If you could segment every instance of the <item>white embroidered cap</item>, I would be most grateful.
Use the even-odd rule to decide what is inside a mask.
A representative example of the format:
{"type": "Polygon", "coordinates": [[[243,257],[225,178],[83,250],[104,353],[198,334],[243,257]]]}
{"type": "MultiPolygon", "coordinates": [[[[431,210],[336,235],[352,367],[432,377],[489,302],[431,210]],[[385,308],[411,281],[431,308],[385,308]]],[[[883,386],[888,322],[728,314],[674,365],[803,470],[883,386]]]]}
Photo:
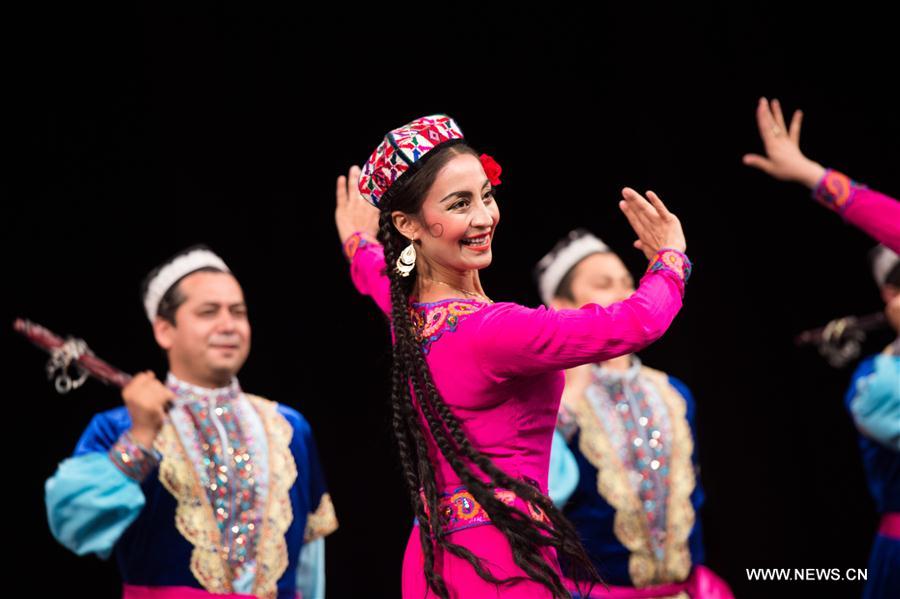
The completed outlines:
{"type": "Polygon", "coordinates": [[[553,249],[538,262],[536,269],[539,291],[541,298],[545,305],[549,305],[560,283],[567,273],[584,258],[592,254],[610,252],[610,248],[602,241],[585,229],[577,229],[570,232],[567,237],[559,241],[553,249]]]}
{"type": "Polygon", "coordinates": [[[900,265],[900,257],[897,253],[883,245],[879,245],[874,248],[870,254],[873,276],[879,287],[884,286],[889,276],[894,269],[900,265]]]}
{"type": "Polygon", "coordinates": [[[191,248],[177,255],[168,262],[160,267],[155,276],[149,281],[143,298],[146,315],[152,324],[157,314],[160,301],[174,284],[187,275],[204,268],[211,267],[226,272],[231,272],[223,260],[210,250],[204,247],[191,248]]]}

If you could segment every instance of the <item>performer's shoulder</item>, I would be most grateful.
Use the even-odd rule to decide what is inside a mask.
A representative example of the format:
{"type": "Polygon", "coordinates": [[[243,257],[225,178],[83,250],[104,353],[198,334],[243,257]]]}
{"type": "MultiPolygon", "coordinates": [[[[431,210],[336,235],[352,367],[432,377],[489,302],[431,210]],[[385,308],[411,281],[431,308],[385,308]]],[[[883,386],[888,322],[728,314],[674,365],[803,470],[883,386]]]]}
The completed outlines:
{"type": "Polygon", "coordinates": [[[665,371],[655,368],[654,368],[642,363],[641,366],[641,373],[643,376],[647,376],[655,378],[662,382],[665,382],[682,394],[690,394],[690,388],[681,379],[665,371]]]}
{"type": "Polygon", "coordinates": [[[875,371],[875,364],[876,358],[881,354],[874,354],[867,357],[860,361],[851,378],[854,380],[862,376],[867,376],[875,371]]]}
{"type": "Polygon", "coordinates": [[[673,375],[666,373],[668,380],[669,384],[673,387],[683,396],[690,401],[693,399],[690,389],[685,382],[678,378],[673,375]]]}
{"type": "Polygon", "coordinates": [[[868,356],[859,362],[851,377],[847,390],[844,397],[844,404],[849,407],[860,389],[860,384],[861,379],[875,373],[875,364],[878,354],[868,356]]]}
{"type": "Polygon", "coordinates": [[[131,427],[131,421],[127,408],[122,406],[97,413],[91,419],[81,436],[76,446],[75,455],[97,451],[104,451],[113,445],[120,435],[131,427]]]}
{"type": "Polygon", "coordinates": [[[95,414],[91,420],[90,426],[106,428],[110,428],[122,431],[127,430],[131,425],[131,420],[126,406],[118,406],[118,407],[106,410],[95,414]]]}
{"type": "Polygon", "coordinates": [[[482,317],[482,322],[499,323],[506,323],[510,319],[521,319],[540,318],[554,315],[557,311],[553,309],[542,305],[535,307],[530,307],[514,302],[494,302],[496,303],[479,305],[477,310],[473,311],[482,317]]]}
{"type": "Polygon", "coordinates": [[[306,431],[310,429],[310,425],[306,419],[298,410],[280,403],[277,403],[277,410],[288,420],[295,430],[301,430],[306,431]]]}
{"type": "Polygon", "coordinates": [[[689,422],[693,420],[695,405],[693,395],[689,387],[680,379],[669,373],[642,365],[642,372],[644,376],[650,376],[656,378],[658,385],[666,385],[678,395],[682,397],[685,402],[687,415],[689,422]]]}
{"type": "Polygon", "coordinates": [[[296,431],[307,432],[311,429],[307,420],[300,412],[293,408],[279,402],[273,401],[261,396],[249,394],[248,395],[254,402],[260,402],[274,407],[277,412],[287,420],[296,431]]]}

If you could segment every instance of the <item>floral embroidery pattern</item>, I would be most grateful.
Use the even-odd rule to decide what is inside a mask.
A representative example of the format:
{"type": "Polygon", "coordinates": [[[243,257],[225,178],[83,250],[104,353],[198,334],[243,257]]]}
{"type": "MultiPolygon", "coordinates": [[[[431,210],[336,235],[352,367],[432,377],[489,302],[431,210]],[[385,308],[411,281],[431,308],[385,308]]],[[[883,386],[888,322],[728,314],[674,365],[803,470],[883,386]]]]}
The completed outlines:
{"type": "Polygon", "coordinates": [[[410,309],[410,314],[414,329],[425,353],[429,351],[431,345],[447,331],[454,332],[462,319],[478,311],[489,304],[485,302],[474,300],[464,300],[453,299],[427,303],[413,303],[410,309]]]}

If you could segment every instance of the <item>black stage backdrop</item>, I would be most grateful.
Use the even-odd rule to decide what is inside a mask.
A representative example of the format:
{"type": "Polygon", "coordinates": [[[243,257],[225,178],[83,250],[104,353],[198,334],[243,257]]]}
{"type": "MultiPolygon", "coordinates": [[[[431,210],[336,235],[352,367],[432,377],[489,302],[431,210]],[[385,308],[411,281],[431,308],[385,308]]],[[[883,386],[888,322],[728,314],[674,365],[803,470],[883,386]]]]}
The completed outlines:
{"type": "MultiPolygon", "coordinates": [[[[243,285],[251,310],[254,349],[239,378],[246,389],[298,408],[313,426],[341,525],[327,543],[328,597],[399,597],[400,565],[411,519],[389,428],[389,334],[375,305],[352,288],[333,222],[335,176],[364,161],[386,131],[424,114],[447,112],[457,119],[475,148],[494,155],[504,168],[498,199],[502,214],[491,267],[481,274],[492,298],[538,305],[529,269],[559,237],[575,226],[587,226],[618,250],[636,274],[645,263],[616,204],[621,186],[656,190],[683,222],[695,267],[683,311],[664,338],[641,355],[646,363],[679,376],[693,389],[698,405],[698,447],[708,501],[702,513],[709,565],[730,582],[739,597],[852,597],[861,591],[855,582],[748,582],[745,568],[864,568],[877,520],[860,465],[854,429],[841,402],[852,369],[833,370],[813,351],[793,348],[792,335],[840,315],[873,313],[881,307],[864,258],[872,241],[814,203],[800,186],[776,182],[740,164],[743,152],[760,150],[753,112],[761,94],[807,112],[802,145],[809,156],[889,194],[899,195],[897,47],[887,15],[860,7],[786,11],[776,4],[492,8],[460,5],[429,16],[390,8],[312,7],[275,13],[203,1],[168,10],[150,6],[44,8],[31,15],[13,60],[24,67],[24,112],[6,118],[25,126],[15,173],[26,185],[7,195],[3,259],[7,279],[4,327],[19,315],[86,339],[98,354],[127,371],[166,370],[139,302],[138,283],[149,269],[186,245],[205,241],[225,258],[243,285]]],[[[43,355],[6,329],[7,417],[10,517],[24,547],[14,563],[46,574],[28,577],[24,588],[115,598],[120,588],[114,564],[72,555],[54,542],[46,524],[42,483],[69,453],[93,412],[119,406],[120,394],[93,381],[71,396],[57,397],[43,378],[43,355]]],[[[877,351],[891,338],[885,333],[870,339],[867,352],[877,351]]]]}

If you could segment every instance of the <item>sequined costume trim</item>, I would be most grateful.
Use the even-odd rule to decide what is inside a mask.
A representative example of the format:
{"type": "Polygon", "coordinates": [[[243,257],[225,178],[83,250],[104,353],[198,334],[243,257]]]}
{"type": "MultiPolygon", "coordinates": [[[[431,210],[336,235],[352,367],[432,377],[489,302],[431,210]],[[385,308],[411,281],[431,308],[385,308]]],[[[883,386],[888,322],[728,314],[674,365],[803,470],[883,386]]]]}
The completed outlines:
{"type": "MultiPolygon", "coordinates": [[[[232,593],[233,571],[229,566],[221,532],[207,493],[174,425],[167,421],[156,438],[155,447],[163,456],[160,465],[160,481],[177,501],[175,524],[181,535],[193,545],[190,568],[197,581],[210,593],[232,593]]],[[[255,561],[254,595],[267,599],[274,599],[277,594],[277,582],[286,570],[288,562],[286,542],[284,536],[293,518],[289,493],[297,475],[296,466],[289,446],[294,431],[289,422],[278,412],[276,403],[252,395],[244,394],[260,418],[268,441],[268,492],[257,543],[255,561]]]]}
{"type": "Polygon", "coordinates": [[[670,459],[669,492],[667,511],[667,534],[664,567],[666,582],[686,580],[689,575],[692,565],[688,540],[695,523],[696,515],[690,498],[696,486],[696,478],[692,458],[694,446],[692,433],[687,420],[685,399],[671,385],[666,374],[660,371],[645,367],[642,374],[653,379],[668,408],[672,431],[672,442],[670,459]]]}
{"type": "Polygon", "coordinates": [[[256,551],[268,490],[267,466],[265,449],[260,449],[259,442],[265,435],[258,413],[245,396],[239,394],[236,398],[226,401],[213,399],[184,402],[169,414],[190,457],[212,508],[223,543],[223,551],[234,580],[253,576],[256,568],[256,551]]]}
{"type": "Polygon", "coordinates": [[[287,547],[285,535],[293,519],[290,497],[290,490],[297,477],[297,468],[289,445],[293,435],[293,426],[278,412],[276,403],[247,393],[248,398],[259,413],[268,439],[269,461],[269,493],[257,553],[257,569],[253,594],[264,599],[274,599],[277,595],[277,582],[285,571],[288,565],[287,547]]]}
{"type": "Polygon", "coordinates": [[[109,451],[109,456],[113,463],[123,474],[140,483],[159,465],[159,457],[154,451],[146,449],[134,440],[130,430],[123,433],[109,451]]]}
{"type": "Polygon", "coordinates": [[[662,583],[683,581],[690,575],[691,561],[687,541],[694,524],[695,515],[689,498],[696,484],[691,457],[694,443],[686,419],[686,402],[671,386],[664,373],[642,366],[641,374],[651,379],[656,385],[668,409],[672,432],[669,471],[665,552],[661,560],[655,558],[651,540],[649,524],[639,497],[628,477],[629,473],[586,397],[576,398],[567,408],[572,411],[581,431],[579,445],[580,452],[598,469],[597,485],[598,493],[615,509],[614,532],[618,541],[630,551],[629,574],[634,586],[639,588],[662,583]]]}
{"type": "Polygon", "coordinates": [[[220,532],[205,490],[201,486],[195,470],[173,424],[167,420],[155,439],[155,449],[162,454],[159,473],[160,482],[177,501],[175,524],[177,529],[193,546],[190,567],[192,574],[207,592],[224,594],[233,592],[230,572],[221,549],[222,545],[220,532]]]}

